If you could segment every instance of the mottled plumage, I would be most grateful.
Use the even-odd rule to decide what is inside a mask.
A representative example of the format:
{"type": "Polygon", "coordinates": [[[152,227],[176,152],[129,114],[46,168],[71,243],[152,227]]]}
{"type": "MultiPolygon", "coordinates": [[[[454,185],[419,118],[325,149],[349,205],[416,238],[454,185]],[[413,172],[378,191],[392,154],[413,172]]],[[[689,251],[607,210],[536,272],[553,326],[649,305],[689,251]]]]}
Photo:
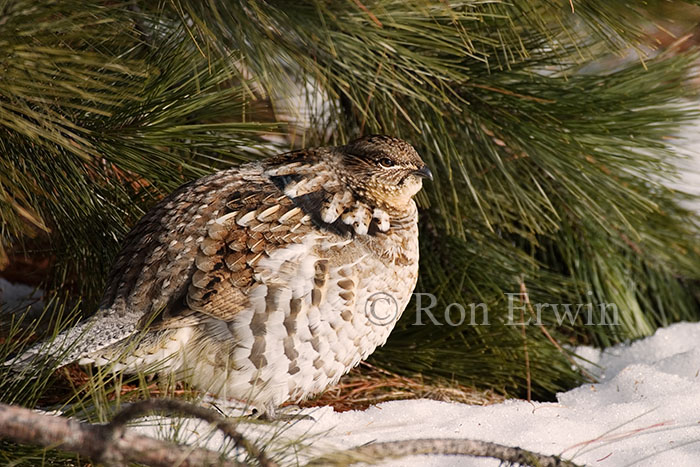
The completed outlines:
{"type": "Polygon", "coordinates": [[[416,283],[418,268],[417,208],[412,198],[421,188],[421,179],[431,175],[414,149],[405,141],[385,136],[369,136],[343,146],[300,150],[219,172],[182,186],[147,213],[128,235],[115,262],[98,313],[86,323],[62,335],[64,342],[79,342],[62,362],[77,360],[102,364],[118,362],[118,367],[134,371],[168,357],[163,370],[191,381],[195,386],[221,396],[250,400],[259,410],[268,411],[288,400],[296,400],[321,392],[384,343],[408,301],[416,283]],[[384,300],[376,303],[389,321],[378,323],[367,313],[369,300],[377,293],[390,295],[395,302],[384,300]]]}

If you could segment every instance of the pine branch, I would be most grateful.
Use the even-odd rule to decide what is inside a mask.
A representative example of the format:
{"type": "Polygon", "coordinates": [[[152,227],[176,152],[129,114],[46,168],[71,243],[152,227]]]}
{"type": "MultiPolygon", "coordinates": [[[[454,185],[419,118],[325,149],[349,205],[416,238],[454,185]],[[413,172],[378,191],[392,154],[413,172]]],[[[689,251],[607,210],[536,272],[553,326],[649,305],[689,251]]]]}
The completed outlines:
{"type": "Polygon", "coordinates": [[[493,318],[489,326],[415,326],[416,307],[409,308],[386,346],[374,355],[375,362],[404,375],[419,372],[522,395],[530,374],[533,397],[548,397],[582,379],[554,343],[607,345],[653,332],[658,326],[699,317],[700,249],[697,243],[699,217],[678,205],[685,196],[665,185],[677,172],[668,138],[698,112],[685,102],[696,95],[689,83],[695,52],[653,55],[647,35],[658,15],[648,5],[597,1],[553,2],[405,1],[311,1],[289,8],[286,2],[208,2],[177,0],[166,4],[60,1],[36,3],[16,0],[3,3],[0,45],[0,245],[55,258],[54,286],[79,290],[86,300],[85,313],[91,313],[120,240],[143,212],[165,193],[193,178],[229,164],[279,151],[284,142],[266,147],[262,137],[279,129],[284,105],[309,111],[305,122],[290,122],[299,138],[292,144],[341,143],[361,133],[389,133],[412,141],[435,174],[435,182],[420,194],[422,259],[419,292],[435,293],[440,310],[451,304],[486,303],[493,318]],[[528,370],[523,363],[524,344],[519,329],[507,325],[506,293],[517,293],[521,276],[527,282],[532,303],[613,303],[620,311],[620,327],[590,326],[584,322],[558,323],[550,316],[545,324],[550,336],[527,332],[528,370]],[[625,52],[637,58],[601,66],[601,59],[625,52]]]}

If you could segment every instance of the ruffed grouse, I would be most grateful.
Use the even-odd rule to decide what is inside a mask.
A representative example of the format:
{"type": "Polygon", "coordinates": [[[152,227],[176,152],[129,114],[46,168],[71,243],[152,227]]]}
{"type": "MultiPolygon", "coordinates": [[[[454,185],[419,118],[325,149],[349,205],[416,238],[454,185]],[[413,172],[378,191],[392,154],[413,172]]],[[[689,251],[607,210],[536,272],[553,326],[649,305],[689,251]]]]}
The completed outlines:
{"type": "Polygon", "coordinates": [[[57,343],[76,345],[61,358],[62,365],[76,360],[103,365],[111,362],[128,371],[137,371],[164,359],[162,370],[189,381],[198,388],[224,396],[247,400],[260,411],[269,412],[287,400],[297,400],[324,390],[386,341],[416,285],[418,266],[417,207],[412,198],[422,187],[422,178],[432,175],[410,143],[389,136],[369,136],[338,147],[324,147],[295,151],[210,175],[185,185],[160,202],[135,225],[117,256],[98,312],[91,319],[59,336],[57,343]]]}

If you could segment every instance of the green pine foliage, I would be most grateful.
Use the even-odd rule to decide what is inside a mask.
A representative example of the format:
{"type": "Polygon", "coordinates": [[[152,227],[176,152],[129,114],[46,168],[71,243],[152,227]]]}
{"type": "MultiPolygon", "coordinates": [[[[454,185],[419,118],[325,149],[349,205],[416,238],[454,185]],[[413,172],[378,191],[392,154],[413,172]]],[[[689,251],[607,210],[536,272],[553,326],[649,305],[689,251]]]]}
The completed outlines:
{"type": "MultiPolygon", "coordinates": [[[[400,0],[354,1],[146,2],[58,1],[5,1],[0,4],[0,240],[3,249],[53,257],[52,288],[68,290],[84,315],[92,313],[120,240],[149,206],[178,185],[224,166],[300,146],[342,143],[361,134],[386,133],[412,141],[436,176],[421,194],[421,272],[417,291],[436,295],[435,324],[410,305],[386,346],[371,357],[376,364],[401,373],[453,379],[523,397],[530,385],[534,396],[546,398],[584,378],[567,346],[582,343],[607,345],[648,334],[676,320],[698,320],[700,265],[697,215],[679,206],[684,196],[664,183],[675,177],[674,152],[668,142],[682,123],[698,116],[687,101],[695,92],[687,82],[694,53],[643,54],[649,12],[624,2],[595,1],[569,2],[507,2],[400,0]],[[526,321],[537,304],[592,303],[593,324],[584,313],[560,324],[551,308],[542,310],[542,325],[519,326],[521,309],[526,321]],[[287,121],[281,101],[295,94],[309,106],[308,124],[287,121]],[[466,320],[452,327],[445,318],[445,308],[454,302],[466,308],[466,320]],[[619,313],[617,326],[601,325],[600,304],[615,304],[619,313]],[[639,54],[634,60],[617,60],[613,71],[597,65],[600,59],[632,50],[639,54]],[[488,307],[488,325],[471,323],[470,303],[488,307]],[[532,308],[524,305],[520,291],[527,291],[532,308]],[[286,134],[290,144],[269,143],[286,134]]],[[[459,308],[452,305],[449,320],[459,321],[459,308]]]]}

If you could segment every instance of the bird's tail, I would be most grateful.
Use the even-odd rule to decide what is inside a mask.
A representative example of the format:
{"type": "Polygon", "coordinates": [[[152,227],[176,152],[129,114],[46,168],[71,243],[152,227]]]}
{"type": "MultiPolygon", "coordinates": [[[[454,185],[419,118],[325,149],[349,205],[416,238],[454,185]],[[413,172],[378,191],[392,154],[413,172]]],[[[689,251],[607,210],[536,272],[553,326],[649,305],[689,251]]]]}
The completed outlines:
{"type": "Polygon", "coordinates": [[[36,369],[55,369],[76,361],[81,362],[82,360],[91,361],[90,355],[123,340],[134,332],[129,325],[119,326],[113,322],[108,324],[116,329],[105,329],[104,323],[100,323],[98,319],[92,318],[62,332],[51,339],[37,343],[15,356],[5,361],[2,365],[10,368],[11,373],[20,374],[28,374],[36,369]]]}
{"type": "Polygon", "coordinates": [[[102,310],[97,315],[59,334],[53,339],[36,344],[0,365],[5,367],[20,378],[37,376],[42,370],[51,371],[73,362],[84,364],[93,363],[98,366],[107,366],[110,371],[158,371],[164,365],[175,368],[180,365],[177,359],[183,346],[191,339],[192,327],[186,327],[158,332],[149,332],[148,327],[141,327],[135,317],[128,314],[115,315],[106,310],[102,310]]]}
{"type": "Polygon", "coordinates": [[[92,324],[91,319],[64,331],[53,338],[37,343],[20,353],[4,362],[3,366],[10,368],[12,372],[17,374],[25,373],[31,368],[57,368],[65,365],[77,359],[85,349],[83,343],[83,338],[88,334],[92,324]]]}

